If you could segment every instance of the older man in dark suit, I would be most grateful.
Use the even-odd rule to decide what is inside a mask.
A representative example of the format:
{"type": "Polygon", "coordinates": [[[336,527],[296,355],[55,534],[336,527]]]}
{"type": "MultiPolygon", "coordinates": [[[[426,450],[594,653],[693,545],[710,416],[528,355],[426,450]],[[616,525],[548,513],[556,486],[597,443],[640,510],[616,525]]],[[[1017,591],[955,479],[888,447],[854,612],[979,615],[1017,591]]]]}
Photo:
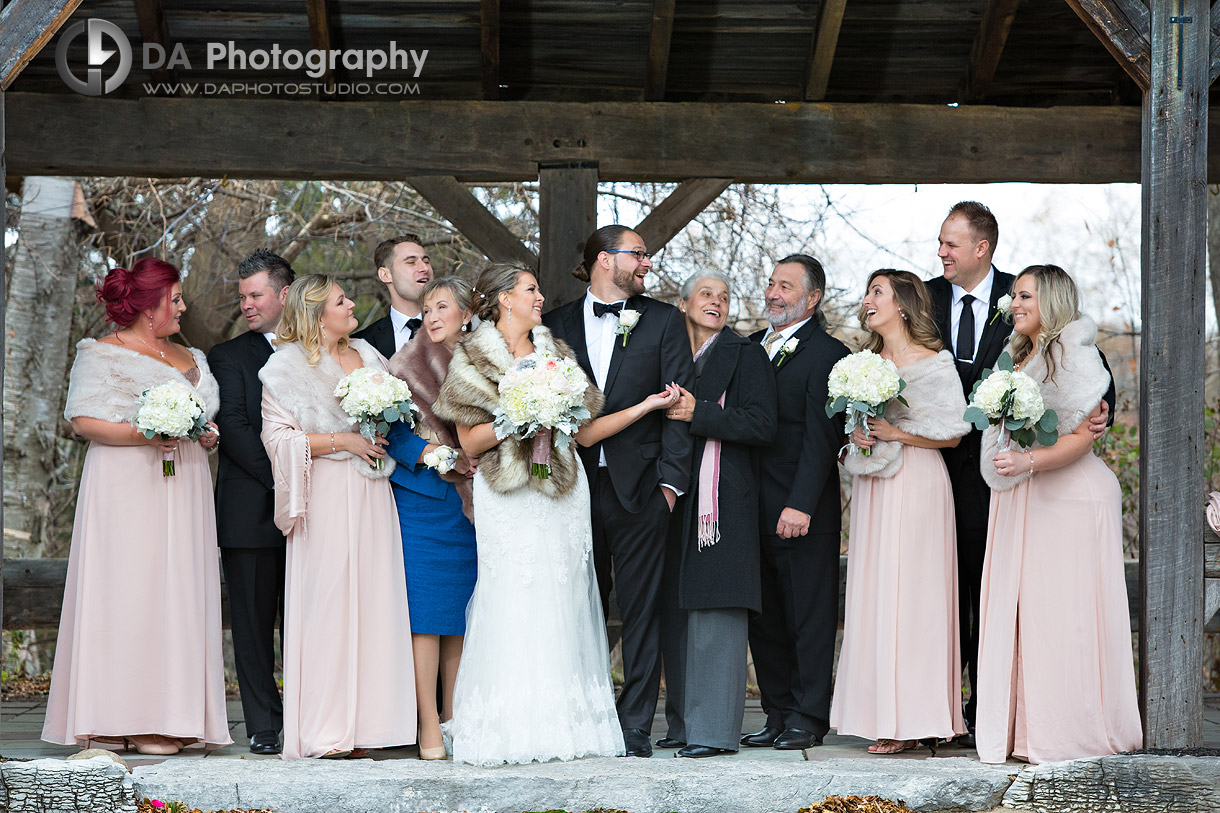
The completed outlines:
{"type": "Polygon", "coordinates": [[[216,490],[218,536],[228,594],[235,659],[250,750],[257,754],[280,754],[279,734],[283,719],[282,704],[274,674],[274,629],[277,615],[283,617],[286,540],[274,523],[274,483],[269,458],[260,439],[262,386],[257,374],[273,352],[273,338],[294,273],[287,261],[268,250],[260,250],[244,260],[238,268],[240,303],[249,331],[211,348],[207,361],[220,386],[220,408],[215,420],[224,440],[220,452],[216,490]]]}
{"type": "Polygon", "coordinates": [[[423,289],[433,278],[433,270],[430,259],[418,235],[405,234],[382,241],[375,249],[374,260],[379,280],[386,285],[390,303],[390,312],[384,317],[372,323],[352,336],[369,341],[387,360],[414,337],[422,325],[421,305],[419,299],[423,289]]]}

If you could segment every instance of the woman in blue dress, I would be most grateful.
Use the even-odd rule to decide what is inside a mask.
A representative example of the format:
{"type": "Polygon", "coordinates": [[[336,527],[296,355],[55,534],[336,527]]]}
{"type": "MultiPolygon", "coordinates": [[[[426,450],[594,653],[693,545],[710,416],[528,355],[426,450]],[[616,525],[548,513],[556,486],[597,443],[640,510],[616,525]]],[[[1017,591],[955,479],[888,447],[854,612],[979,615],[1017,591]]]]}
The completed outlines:
{"type": "Polygon", "coordinates": [[[441,447],[460,448],[453,425],[440,421],[431,410],[446,375],[455,345],[471,319],[469,286],[458,278],[446,277],[430,281],[421,294],[423,324],[419,334],[392,357],[389,370],[410,385],[414,402],[421,412],[413,431],[397,422],[389,435],[388,452],[399,464],[390,478],[401,524],[414,658],[415,684],[419,714],[419,750],[421,759],[443,759],[446,755],[439,723],[451,716],[454,686],[465,633],[465,612],[478,574],[471,502],[473,469],[464,456],[458,458],[454,469],[442,475],[428,465],[441,447]],[[441,680],[441,708],[437,710],[437,675],[441,680]]]}

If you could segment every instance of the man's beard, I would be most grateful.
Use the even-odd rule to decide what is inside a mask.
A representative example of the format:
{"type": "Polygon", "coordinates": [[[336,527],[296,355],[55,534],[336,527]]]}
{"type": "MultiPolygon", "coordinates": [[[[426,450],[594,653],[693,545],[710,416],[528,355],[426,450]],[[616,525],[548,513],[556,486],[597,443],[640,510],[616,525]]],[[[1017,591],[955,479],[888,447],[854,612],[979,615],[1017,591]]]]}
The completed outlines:
{"type": "Polygon", "coordinates": [[[630,296],[642,294],[644,290],[644,286],[643,281],[635,276],[635,269],[624,269],[620,268],[616,265],[612,279],[615,286],[630,296]]]}
{"type": "Polygon", "coordinates": [[[804,315],[806,310],[802,302],[797,302],[784,308],[778,315],[772,315],[769,311],[767,318],[772,327],[777,327],[789,325],[801,319],[804,315]]]}

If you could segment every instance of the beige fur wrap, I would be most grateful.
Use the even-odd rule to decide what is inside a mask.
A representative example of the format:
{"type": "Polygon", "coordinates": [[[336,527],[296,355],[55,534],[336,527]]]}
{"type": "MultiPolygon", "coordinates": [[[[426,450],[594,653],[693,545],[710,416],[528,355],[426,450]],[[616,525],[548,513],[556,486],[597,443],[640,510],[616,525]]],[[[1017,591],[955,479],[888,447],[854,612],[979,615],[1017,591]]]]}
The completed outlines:
{"type": "MultiPolygon", "coordinates": [[[[515,361],[495,324],[485,322],[458,344],[439,396],[433,407],[435,414],[443,420],[464,426],[473,426],[493,421],[499,401],[498,385],[504,374],[515,361]]],[[[578,481],[579,461],[573,439],[565,452],[552,437],[551,478],[545,479],[530,476],[532,441],[508,437],[479,457],[478,470],[489,486],[498,493],[508,493],[523,487],[533,488],[551,497],[558,497],[569,493],[578,481]]],[[[531,331],[535,351],[558,357],[575,358],[571,348],[563,342],[554,338],[547,327],[539,326],[531,331]]],[[[593,418],[599,414],[605,400],[601,393],[591,381],[585,391],[585,404],[593,418]]]]}
{"type": "Polygon", "coordinates": [[[182,373],[172,366],[129,349],[90,339],[83,339],[76,346],[76,356],[72,367],[64,414],[64,418],[89,417],[116,423],[130,423],[137,410],[136,398],[149,388],[172,381],[192,388],[203,403],[207,420],[213,420],[219,405],[219,389],[202,352],[193,348],[188,348],[200,373],[199,387],[193,386],[182,373]]]}
{"type": "MultiPolygon", "coordinates": [[[[967,407],[953,355],[943,349],[934,356],[908,364],[899,371],[906,385],[902,395],[908,401],[909,407],[894,399],[887,408],[885,419],[897,428],[910,434],[936,441],[942,441],[965,436],[973,428],[962,417],[967,407]]],[[[878,440],[869,455],[848,453],[843,465],[850,474],[885,478],[893,477],[902,467],[902,443],[878,440]]]]}

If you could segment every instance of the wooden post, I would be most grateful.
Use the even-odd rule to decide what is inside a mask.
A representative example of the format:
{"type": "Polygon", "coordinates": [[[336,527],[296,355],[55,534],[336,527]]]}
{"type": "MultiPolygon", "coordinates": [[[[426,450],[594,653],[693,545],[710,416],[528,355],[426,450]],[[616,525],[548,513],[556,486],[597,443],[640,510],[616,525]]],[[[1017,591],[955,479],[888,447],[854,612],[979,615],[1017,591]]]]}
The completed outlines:
{"type": "Polygon", "coordinates": [[[1176,748],[1202,745],[1202,646],[1204,597],[1203,556],[1203,441],[1205,346],[1206,163],[1210,27],[1210,4],[1205,0],[1151,0],[1151,86],[1144,96],[1142,142],[1142,276],[1140,562],[1144,601],[1141,613],[1140,650],[1141,705],[1147,748],[1176,748]]]}
{"type": "MultiPolygon", "coordinates": [[[[4,99],[6,91],[0,90],[0,235],[6,231],[7,217],[6,207],[7,191],[5,184],[6,177],[4,99]]],[[[7,275],[8,271],[4,251],[0,250],[0,269],[3,273],[2,278],[4,284],[0,286],[0,348],[3,348],[5,332],[4,315],[6,308],[7,275]]],[[[8,353],[0,352],[0,405],[3,404],[4,365],[8,353]]],[[[0,495],[4,490],[3,473],[3,444],[0,444],[0,495]]],[[[0,608],[4,607],[3,573],[0,569],[0,608]]],[[[0,499],[0,534],[4,526],[3,503],[0,499]]],[[[4,246],[0,237],[0,249],[4,246]]],[[[0,539],[0,550],[2,550],[2,539],[0,539]]],[[[0,610],[0,620],[4,613],[0,610]]]]}
{"type": "Polygon", "coordinates": [[[581,262],[585,240],[596,228],[596,211],[598,168],[597,162],[566,162],[539,165],[540,193],[540,284],[549,310],[584,295],[587,285],[571,275],[571,271],[581,262]]]}

